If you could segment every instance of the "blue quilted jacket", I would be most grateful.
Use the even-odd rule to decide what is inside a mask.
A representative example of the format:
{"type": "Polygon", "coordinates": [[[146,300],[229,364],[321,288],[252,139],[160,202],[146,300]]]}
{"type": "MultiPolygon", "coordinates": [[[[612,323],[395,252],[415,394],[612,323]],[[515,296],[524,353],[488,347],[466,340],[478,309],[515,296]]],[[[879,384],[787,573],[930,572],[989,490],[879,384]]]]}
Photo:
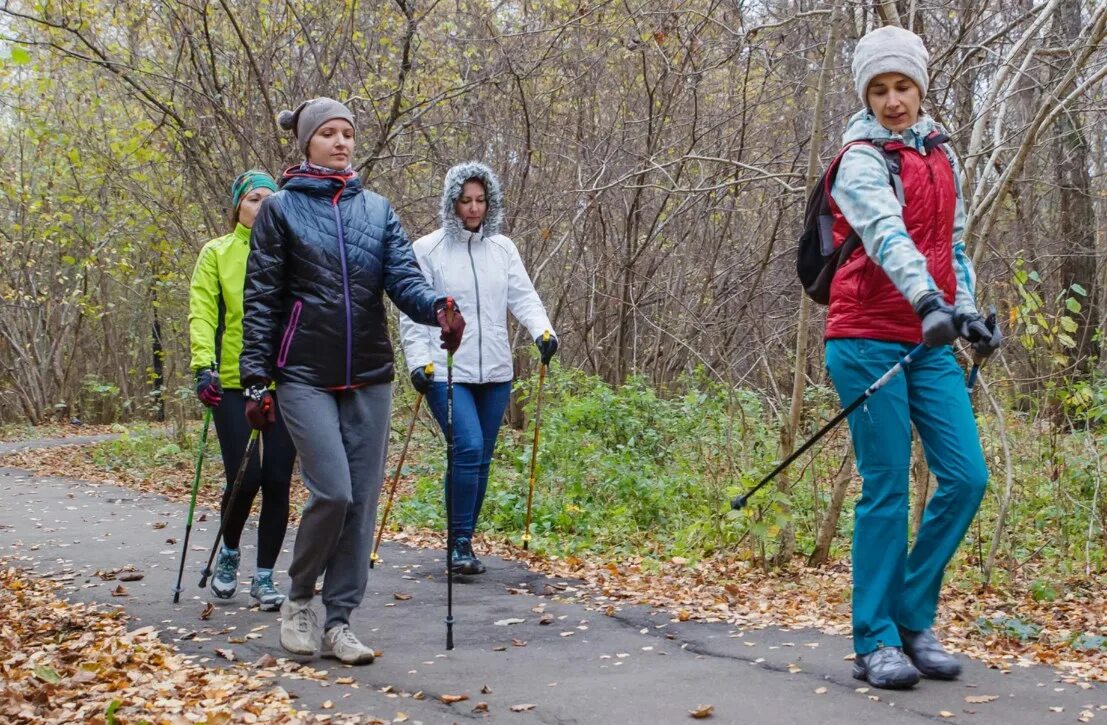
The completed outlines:
{"type": "Polygon", "coordinates": [[[393,351],[387,328],[384,292],[407,315],[421,324],[435,324],[434,306],[439,297],[426,282],[416,262],[410,243],[388,200],[363,188],[358,177],[308,175],[295,167],[284,174],[281,190],[264,200],[252,229],[244,298],[243,351],[240,360],[240,373],[244,386],[263,381],[293,382],[331,389],[390,382],[394,378],[393,351]]]}

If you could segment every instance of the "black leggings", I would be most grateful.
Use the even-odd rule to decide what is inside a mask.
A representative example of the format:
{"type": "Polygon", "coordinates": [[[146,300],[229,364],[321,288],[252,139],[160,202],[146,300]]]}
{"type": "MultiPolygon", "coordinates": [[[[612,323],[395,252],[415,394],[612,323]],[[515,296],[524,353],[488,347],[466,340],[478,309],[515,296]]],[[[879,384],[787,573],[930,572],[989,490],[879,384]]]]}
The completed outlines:
{"type": "Polygon", "coordinates": [[[251,430],[245,417],[245,397],[240,389],[224,389],[221,402],[212,412],[221,449],[227,483],[221,503],[221,515],[226,519],[223,540],[228,548],[237,549],[254,500],[260,489],[262,496],[258,527],[257,567],[272,569],[281,550],[288,523],[290,482],[296,451],[277,405],[277,422],[262,434],[258,448],[248,466],[234,506],[228,511],[234,479],[245,451],[251,430]],[[259,451],[263,457],[260,466],[258,461],[259,451]]]}

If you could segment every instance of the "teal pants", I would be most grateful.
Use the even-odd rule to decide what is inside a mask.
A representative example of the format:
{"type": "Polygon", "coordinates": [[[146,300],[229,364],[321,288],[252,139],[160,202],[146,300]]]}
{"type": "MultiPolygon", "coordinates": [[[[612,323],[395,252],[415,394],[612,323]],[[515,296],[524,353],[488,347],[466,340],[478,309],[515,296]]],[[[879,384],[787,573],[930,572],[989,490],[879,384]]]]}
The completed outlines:
{"type": "MultiPolygon", "coordinates": [[[[944,570],[959,545],[981,502],[989,478],[963,374],[949,346],[929,350],[848,417],[858,472],[862,479],[862,495],[856,505],[852,553],[853,575],[853,635],[856,654],[863,655],[883,646],[902,646],[898,628],[918,632],[933,625],[944,570]],[[938,486],[926,508],[912,548],[908,551],[909,474],[911,455],[911,422],[919,433],[928,464],[938,486]]],[[[865,339],[831,339],[826,344],[826,365],[843,406],[860,396],[866,388],[912,349],[913,345],[865,339]]]]}

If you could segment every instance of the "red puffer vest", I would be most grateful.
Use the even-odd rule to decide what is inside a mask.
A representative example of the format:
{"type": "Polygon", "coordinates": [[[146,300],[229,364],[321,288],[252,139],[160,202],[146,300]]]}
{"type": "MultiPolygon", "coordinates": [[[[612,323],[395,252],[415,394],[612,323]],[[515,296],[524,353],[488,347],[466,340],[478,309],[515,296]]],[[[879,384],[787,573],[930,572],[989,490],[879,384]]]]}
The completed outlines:
{"type": "MultiPolygon", "coordinates": [[[[952,234],[957,195],[952,168],[947,154],[937,145],[925,155],[897,141],[884,144],[885,151],[895,151],[899,154],[904,195],[903,217],[907,233],[927,261],[928,271],[951,305],[956,294],[956,278],[953,263],[952,234]]],[[[920,320],[909,302],[893,284],[884,271],[859,246],[837,271],[832,282],[824,338],[864,338],[917,344],[922,341],[920,320]]],[[[836,244],[842,244],[852,229],[832,198],[830,203],[834,218],[833,230],[836,244]]]]}

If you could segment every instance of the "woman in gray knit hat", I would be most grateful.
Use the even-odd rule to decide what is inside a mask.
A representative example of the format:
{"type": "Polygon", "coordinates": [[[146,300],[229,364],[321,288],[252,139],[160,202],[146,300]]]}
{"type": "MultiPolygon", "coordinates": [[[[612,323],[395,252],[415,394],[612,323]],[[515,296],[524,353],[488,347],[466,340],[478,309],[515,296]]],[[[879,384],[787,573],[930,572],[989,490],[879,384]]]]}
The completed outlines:
{"type": "MultiPolygon", "coordinates": [[[[448,290],[476,319],[454,358],[453,467],[451,518],[449,525],[452,568],[459,574],[481,574],[486,568],[474,554],[471,542],[487,488],[491,461],[503,415],[510,396],[514,368],[507,324],[508,311],[526,328],[538,348],[543,363],[548,365],[559,343],[514,242],[500,231],[504,212],[501,185],[491,168],[479,162],[466,162],[450,168],[445,177],[439,211],[442,227],[413,243],[417,260],[427,282],[440,291],[448,290]]],[[[435,380],[427,365],[445,371],[445,356],[428,333],[428,329],[401,314],[401,327],[405,356],[414,388],[426,394],[429,407],[443,431],[446,427],[446,382],[435,380]]]]}
{"type": "Polygon", "coordinates": [[[280,115],[280,126],[295,133],[305,161],[284,171],[279,191],[263,201],[252,230],[246,282],[240,378],[247,387],[246,414],[253,428],[264,429],[275,421],[269,383],[278,382],[282,416],[299,453],[303,479],[311,495],[302,513],[289,572],[291,587],[281,609],[280,645],[292,653],[312,655],[322,642],[322,654],[352,665],[372,662],[375,653],[350,631],[350,615],[364,597],[376,508],[384,471],[394,369],[385,308],[385,294],[421,327],[437,327],[442,346],[454,350],[460,344],[465,320],[458,314],[448,321],[445,313],[449,300],[425,282],[399,220],[387,200],[363,187],[352,166],[356,137],[353,114],[341,102],[318,97],[280,115]],[[312,604],[317,580],[325,574],[322,595],[326,616],[322,636],[312,604]]]}
{"type": "Polygon", "coordinates": [[[919,36],[895,26],[872,31],[858,42],[852,64],[855,86],[864,108],[851,117],[843,137],[844,146],[827,175],[836,170],[831,191],[835,242],[840,245],[855,235],[860,241],[833,277],[825,331],[827,368],[842,401],[853,400],[922,341],[928,350],[848,418],[856,461],[864,485],[856,509],[852,552],[854,676],[882,688],[911,688],[921,676],[950,680],[960,675],[960,662],[944,650],[932,631],[944,569],[957,549],[981,501],[988,478],[972,408],[951,344],[961,337],[979,357],[989,355],[1000,345],[1001,332],[982,318],[976,307],[975,274],[962,237],[966,220],[957,164],[942,128],[920,109],[928,91],[928,52],[919,36]],[[912,549],[908,550],[907,529],[912,424],[918,432],[938,486],[926,508],[912,549]]]}

